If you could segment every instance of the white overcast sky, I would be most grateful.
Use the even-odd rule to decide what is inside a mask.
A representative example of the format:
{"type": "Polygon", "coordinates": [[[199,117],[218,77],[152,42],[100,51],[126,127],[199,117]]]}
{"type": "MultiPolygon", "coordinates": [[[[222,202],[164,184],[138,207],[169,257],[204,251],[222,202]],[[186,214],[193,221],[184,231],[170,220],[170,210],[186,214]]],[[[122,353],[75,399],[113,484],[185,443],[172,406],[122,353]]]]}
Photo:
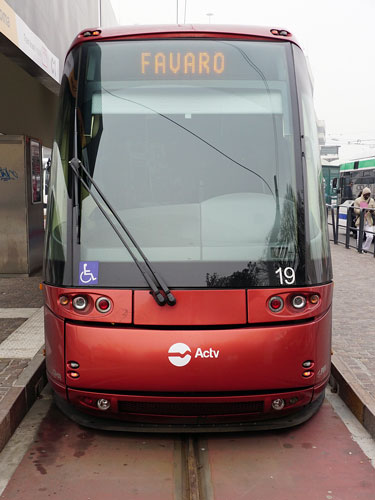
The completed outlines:
{"type": "MultiPolygon", "coordinates": [[[[315,105],[318,117],[326,122],[327,135],[343,134],[353,138],[375,138],[375,0],[187,0],[186,9],[186,23],[208,24],[210,12],[211,24],[237,24],[260,25],[285,28],[292,32],[297,38],[308,57],[314,79],[315,93],[315,105]]],[[[177,0],[111,0],[114,9],[120,24],[176,24],[177,0]]],[[[185,0],[179,0],[179,23],[184,23],[185,7],[185,0]]]]}

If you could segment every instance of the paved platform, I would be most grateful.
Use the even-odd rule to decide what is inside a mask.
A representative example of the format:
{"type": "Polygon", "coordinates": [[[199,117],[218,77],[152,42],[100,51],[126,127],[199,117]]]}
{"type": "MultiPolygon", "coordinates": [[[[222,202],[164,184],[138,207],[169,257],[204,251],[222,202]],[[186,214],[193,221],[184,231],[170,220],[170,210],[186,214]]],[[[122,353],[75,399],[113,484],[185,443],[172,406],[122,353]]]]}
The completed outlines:
{"type": "MultiPolygon", "coordinates": [[[[360,254],[355,250],[332,244],[331,249],[333,262],[335,283],[333,309],[333,347],[331,384],[371,435],[375,438],[375,322],[374,316],[375,306],[375,288],[372,283],[375,270],[375,260],[371,254],[360,254]]],[[[42,310],[43,296],[38,286],[42,279],[40,274],[32,277],[8,278],[0,278],[0,451],[5,444],[39,393],[45,381],[43,347],[43,319],[42,310]]]]}
{"type": "Polygon", "coordinates": [[[40,273],[31,277],[0,278],[0,450],[1,450],[39,394],[45,382],[45,364],[43,352],[44,345],[43,330],[43,295],[39,288],[42,277],[40,273]]]}
{"type": "Polygon", "coordinates": [[[342,245],[331,244],[331,250],[335,283],[333,305],[333,329],[332,384],[352,411],[375,439],[375,320],[374,316],[375,306],[375,289],[373,282],[375,271],[375,260],[372,254],[359,254],[356,249],[347,249],[342,245]]]}

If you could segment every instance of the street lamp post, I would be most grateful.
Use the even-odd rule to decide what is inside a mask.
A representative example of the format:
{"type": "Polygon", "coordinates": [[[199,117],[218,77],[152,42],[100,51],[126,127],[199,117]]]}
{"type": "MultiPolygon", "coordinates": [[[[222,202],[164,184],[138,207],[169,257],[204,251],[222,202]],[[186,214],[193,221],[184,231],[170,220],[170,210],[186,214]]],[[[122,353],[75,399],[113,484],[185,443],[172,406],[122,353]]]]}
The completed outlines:
{"type": "Polygon", "coordinates": [[[215,14],[211,13],[207,13],[206,15],[207,15],[209,20],[209,24],[211,24],[211,17],[215,14]]]}
{"type": "Polygon", "coordinates": [[[98,16],[99,26],[102,26],[102,7],[101,0],[98,0],[98,16]]]}

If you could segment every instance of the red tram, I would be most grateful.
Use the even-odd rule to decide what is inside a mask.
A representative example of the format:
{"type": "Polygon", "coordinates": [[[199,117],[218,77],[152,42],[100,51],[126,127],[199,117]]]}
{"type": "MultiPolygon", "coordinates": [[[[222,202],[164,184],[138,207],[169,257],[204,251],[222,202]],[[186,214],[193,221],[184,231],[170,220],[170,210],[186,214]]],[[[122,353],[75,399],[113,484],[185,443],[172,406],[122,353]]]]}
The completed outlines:
{"type": "Polygon", "coordinates": [[[162,430],[261,429],[295,425],[309,418],[321,405],[330,369],[332,275],[312,89],[304,57],[295,39],[285,30],[235,26],[193,25],[89,29],[78,34],[67,55],[62,82],[59,115],[53,151],[45,253],[45,322],[47,374],[60,408],[81,424],[111,429],[162,430]]]}

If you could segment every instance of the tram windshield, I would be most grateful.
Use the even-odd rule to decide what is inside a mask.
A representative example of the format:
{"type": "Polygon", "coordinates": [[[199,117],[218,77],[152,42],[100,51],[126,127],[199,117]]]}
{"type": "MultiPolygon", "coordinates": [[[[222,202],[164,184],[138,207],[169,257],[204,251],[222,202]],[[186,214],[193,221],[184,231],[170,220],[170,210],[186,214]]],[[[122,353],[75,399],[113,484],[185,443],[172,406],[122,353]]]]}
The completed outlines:
{"type": "MultiPolygon", "coordinates": [[[[49,218],[50,224],[47,246],[47,277],[62,282],[69,281],[67,269],[68,238],[73,237],[73,260],[77,269],[71,269],[71,283],[78,285],[78,262],[98,262],[98,286],[143,287],[145,283],[131,256],[86,189],[79,184],[79,217],[69,216],[69,182],[74,178],[68,164],[76,148],[78,156],[145,254],[170,287],[209,287],[226,288],[306,284],[306,253],[310,248],[306,241],[315,241],[319,251],[311,260],[327,257],[327,244],[320,211],[305,224],[303,179],[299,137],[299,128],[292,49],[289,43],[228,40],[182,39],[103,42],[82,44],[69,55],[66,65],[59,126],[53,157],[55,169],[49,218]],[[76,231],[68,231],[69,224],[78,226],[76,231]],[[74,121],[78,132],[74,139],[74,121]]],[[[327,279],[327,269],[316,278],[322,282],[327,279]]],[[[318,183],[318,172],[313,172],[314,182],[318,183]]]]}

